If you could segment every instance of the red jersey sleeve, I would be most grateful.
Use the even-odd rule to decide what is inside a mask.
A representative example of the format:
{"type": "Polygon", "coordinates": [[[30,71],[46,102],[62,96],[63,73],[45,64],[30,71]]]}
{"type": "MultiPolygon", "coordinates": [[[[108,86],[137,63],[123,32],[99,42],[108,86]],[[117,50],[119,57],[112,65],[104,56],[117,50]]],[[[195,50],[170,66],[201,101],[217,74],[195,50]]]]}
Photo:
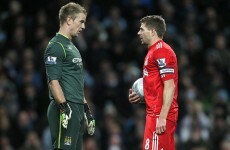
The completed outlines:
{"type": "Polygon", "coordinates": [[[162,81],[171,80],[169,79],[174,79],[176,78],[177,70],[177,61],[176,56],[174,52],[171,48],[164,48],[163,46],[163,48],[156,50],[154,55],[155,59],[155,63],[157,64],[159,71],[160,76],[162,80],[162,81]]]}

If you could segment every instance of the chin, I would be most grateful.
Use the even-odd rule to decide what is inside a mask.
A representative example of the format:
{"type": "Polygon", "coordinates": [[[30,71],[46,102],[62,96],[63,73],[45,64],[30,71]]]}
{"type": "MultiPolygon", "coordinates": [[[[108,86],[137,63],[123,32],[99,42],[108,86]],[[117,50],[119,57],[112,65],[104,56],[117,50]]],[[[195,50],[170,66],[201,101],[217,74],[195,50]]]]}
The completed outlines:
{"type": "Polygon", "coordinates": [[[72,37],[77,37],[78,35],[79,34],[76,34],[72,35],[72,37]]]}
{"type": "Polygon", "coordinates": [[[143,41],[141,41],[141,44],[147,44],[143,41]]]}
{"type": "Polygon", "coordinates": [[[141,40],[140,38],[141,44],[144,44],[145,43],[142,38],[141,40]]]}

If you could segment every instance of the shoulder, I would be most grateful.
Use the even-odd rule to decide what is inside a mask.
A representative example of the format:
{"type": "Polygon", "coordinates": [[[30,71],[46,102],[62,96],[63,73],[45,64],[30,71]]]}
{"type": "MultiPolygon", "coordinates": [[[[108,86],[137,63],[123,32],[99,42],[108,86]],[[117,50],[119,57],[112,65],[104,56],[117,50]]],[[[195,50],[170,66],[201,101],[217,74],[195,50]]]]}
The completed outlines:
{"type": "Polygon", "coordinates": [[[66,53],[64,47],[61,42],[57,41],[53,39],[52,38],[49,42],[45,51],[45,56],[46,54],[48,55],[50,54],[54,54],[60,56],[64,55],[62,56],[65,57],[66,57],[66,53]]]}
{"type": "Polygon", "coordinates": [[[46,51],[48,51],[52,50],[53,51],[57,51],[62,50],[62,48],[61,43],[51,40],[50,40],[47,46],[46,51]]]}
{"type": "Polygon", "coordinates": [[[167,56],[168,57],[173,56],[171,57],[176,57],[176,55],[172,48],[170,47],[172,46],[170,46],[166,43],[162,41],[162,42],[157,43],[156,46],[156,50],[154,51],[154,55],[157,57],[164,57],[162,56],[166,57],[167,56]]]}

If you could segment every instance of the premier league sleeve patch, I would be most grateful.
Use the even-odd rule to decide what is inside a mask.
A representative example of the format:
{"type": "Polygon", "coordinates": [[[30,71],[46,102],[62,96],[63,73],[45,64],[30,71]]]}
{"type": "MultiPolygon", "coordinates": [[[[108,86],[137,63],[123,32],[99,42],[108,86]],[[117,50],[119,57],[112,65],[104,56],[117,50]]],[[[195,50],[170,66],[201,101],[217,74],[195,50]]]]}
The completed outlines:
{"type": "Polygon", "coordinates": [[[57,64],[56,59],[57,61],[57,57],[49,56],[46,58],[45,64],[57,64]]]}
{"type": "Polygon", "coordinates": [[[165,58],[159,58],[161,59],[157,59],[158,66],[159,68],[163,68],[167,65],[166,64],[165,58]]]}
{"type": "Polygon", "coordinates": [[[159,58],[161,59],[157,59],[158,66],[159,68],[160,74],[173,74],[174,72],[174,68],[168,67],[167,66],[166,59],[164,58],[159,58]]]}

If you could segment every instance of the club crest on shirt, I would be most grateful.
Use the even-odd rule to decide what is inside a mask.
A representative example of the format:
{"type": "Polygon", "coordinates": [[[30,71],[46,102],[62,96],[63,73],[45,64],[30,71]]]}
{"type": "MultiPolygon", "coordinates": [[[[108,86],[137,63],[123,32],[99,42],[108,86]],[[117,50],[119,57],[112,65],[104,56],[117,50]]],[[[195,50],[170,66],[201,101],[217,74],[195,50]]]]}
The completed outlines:
{"type": "Polygon", "coordinates": [[[71,145],[72,139],[72,137],[66,136],[65,135],[64,141],[64,145],[71,145]]]}
{"type": "Polygon", "coordinates": [[[161,59],[157,59],[158,64],[159,68],[162,68],[166,66],[166,63],[165,58],[159,58],[161,59]]]}

